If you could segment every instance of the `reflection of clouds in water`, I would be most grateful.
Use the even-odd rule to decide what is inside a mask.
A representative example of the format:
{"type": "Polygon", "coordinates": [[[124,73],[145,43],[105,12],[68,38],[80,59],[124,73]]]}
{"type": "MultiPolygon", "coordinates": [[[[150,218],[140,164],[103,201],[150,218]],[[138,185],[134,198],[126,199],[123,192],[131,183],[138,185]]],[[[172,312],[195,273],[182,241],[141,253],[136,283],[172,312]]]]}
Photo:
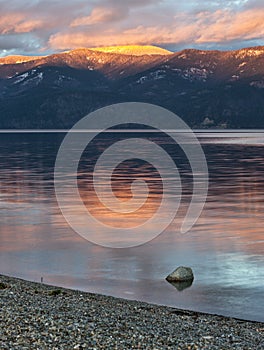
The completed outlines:
{"type": "MultiPolygon", "coordinates": [[[[160,205],[162,193],[162,181],[157,171],[151,165],[144,162],[140,162],[135,160],[131,160],[123,163],[113,171],[111,182],[113,193],[121,202],[126,202],[132,198],[131,185],[135,179],[142,180],[147,184],[149,193],[146,199],[145,189],[136,193],[140,201],[145,201],[143,205],[136,210],[130,213],[122,213],[109,210],[99,199],[94,191],[92,177],[93,173],[87,174],[86,170],[82,170],[83,177],[81,173],[82,180],[79,180],[79,192],[87,208],[91,213],[95,217],[100,221],[112,227],[132,227],[141,224],[152,216],[156,211],[160,205]]],[[[110,202],[110,209],[111,207],[111,197],[108,193],[106,187],[108,184],[105,180],[104,172],[100,176],[100,185],[103,198],[108,198],[110,202]]]]}
{"type": "Polygon", "coordinates": [[[46,209],[44,205],[32,206],[31,204],[23,202],[20,203],[4,201],[0,201],[1,220],[1,224],[8,223],[8,225],[15,226],[15,225],[19,226],[24,225],[35,225],[45,223],[46,219],[46,209]]]}

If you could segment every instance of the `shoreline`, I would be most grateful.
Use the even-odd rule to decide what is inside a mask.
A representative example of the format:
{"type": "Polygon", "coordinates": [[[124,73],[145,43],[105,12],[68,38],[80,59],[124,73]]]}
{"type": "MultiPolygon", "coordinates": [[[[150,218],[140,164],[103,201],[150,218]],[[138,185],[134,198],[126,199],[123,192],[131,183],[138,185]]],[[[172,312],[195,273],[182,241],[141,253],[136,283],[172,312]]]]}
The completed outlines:
{"type": "Polygon", "coordinates": [[[264,349],[264,323],[244,320],[156,305],[138,301],[134,301],[47,285],[6,276],[0,274],[0,330],[0,349],[7,349],[119,349],[147,349],[151,350],[160,349],[264,349]]]}

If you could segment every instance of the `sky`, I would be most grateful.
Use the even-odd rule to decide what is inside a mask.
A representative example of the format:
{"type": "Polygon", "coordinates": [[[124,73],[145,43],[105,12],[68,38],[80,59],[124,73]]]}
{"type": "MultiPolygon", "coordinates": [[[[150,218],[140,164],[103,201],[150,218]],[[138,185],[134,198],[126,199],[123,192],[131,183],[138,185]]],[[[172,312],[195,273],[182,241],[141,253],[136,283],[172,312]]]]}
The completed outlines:
{"type": "Polygon", "coordinates": [[[264,45],[264,0],[258,0],[134,0],[0,0],[0,56],[15,54],[32,55],[43,55],[73,49],[79,47],[90,47],[139,44],[148,45],[156,45],[174,51],[178,51],[185,48],[216,49],[235,49],[252,46],[264,45]]]}

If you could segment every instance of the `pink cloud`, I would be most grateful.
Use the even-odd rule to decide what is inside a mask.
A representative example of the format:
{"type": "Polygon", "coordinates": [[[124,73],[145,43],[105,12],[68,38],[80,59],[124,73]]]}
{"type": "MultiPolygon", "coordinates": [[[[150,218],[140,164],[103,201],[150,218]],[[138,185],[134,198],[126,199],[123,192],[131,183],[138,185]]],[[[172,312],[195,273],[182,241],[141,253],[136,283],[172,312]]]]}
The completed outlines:
{"type": "MultiPolygon", "coordinates": [[[[152,26],[147,26],[141,25],[133,28],[120,30],[112,25],[110,29],[107,25],[96,28],[90,31],[82,31],[62,33],[57,33],[51,36],[49,42],[50,46],[55,49],[68,49],[80,46],[85,47],[112,45],[141,44],[178,44],[186,42],[195,43],[218,43],[227,42],[235,40],[247,40],[264,37],[264,9],[253,10],[253,9],[235,13],[229,10],[217,10],[212,13],[207,11],[198,13],[192,16],[188,13],[180,14],[174,16],[174,23],[167,25],[163,24],[152,26]]],[[[103,19],[104,11],[99,17],[99,11],[97,14],[93,16],[93,21],[90,20],[90,24],[103,19]]]]}
{"type": "Polygon", "coordinates": [[[41,28],[44,26],[44,22],[42,20],[36,19],[32,19],[26,18],[25,14],[19,13],[11,13],[0,17],[0,34],[2,35],[12,33],[28,33],[41,28]]]}
{"type": "Polygon", "coordinates": [[[71,27],[84,26],[88,25],[92,25],[111,22],[124,18],[126,14],[126,9],[120,9],[101,7],[98,7],[94,8],[89,16],[86,16],[77,18],[71,23],[71,27]]]}
{"type": "Polygon", "coordinates": [[[201,28],[200,31],[200,36],[196,41],[200,43],[213,42],[220,42],[236,40],[248,40],[256,38],[263,38],[264,34],[264,9],[254,9],[241,12],[233,13],[230,11],[217,11],[212,17],[208,14],[203,18],[200,19],[201,28]],[[209,21],[209,24],[206,23],[209,21]]]}

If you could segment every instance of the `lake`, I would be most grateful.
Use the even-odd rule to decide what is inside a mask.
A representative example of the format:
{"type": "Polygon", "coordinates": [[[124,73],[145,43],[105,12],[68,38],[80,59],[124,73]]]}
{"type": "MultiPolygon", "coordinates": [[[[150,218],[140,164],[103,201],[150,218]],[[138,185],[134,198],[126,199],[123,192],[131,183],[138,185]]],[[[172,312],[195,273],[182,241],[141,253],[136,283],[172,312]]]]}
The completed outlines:
{"type": "MultiPolygon", "coordinates": [[[[58,207],[54,187],[54,166],[58,150],[66,133],[60,132],[46,133],[21,132],[13,133],[0,132],[0,273],[40,282],[42,277],[45,283],[130,299],[134,299],[158,304],[264,322],[264,132],[230,132],[197,131],[196,134],[202,145],[207,160],[209,175],[209,191],[203,211],[197,222],[187,234],[178,233],[178,223],[183,217],[190,200],[192,185],[191,167],[179,148],[173,144],[171,139],[160,133],[130,133],[130,137],[141,137],[150,138],[165,149],[177,164],[182,180],[182,202],[176,218],[163,233],[151,241],[139,246],[123,249],[113,249],[94,244],[81,237],[69,226],[58,207]],[[164,279],[168,274],[180,265],[192,267],[195,278],[193,284],[184,290],[179,290],[164,279]]],[[[127,137],[125,132],[100,134],[85,151],[79,166],[78,181],[80,195],[88,210],[99,219],[114,227],[124,227],[147,220],[159,206],[162,194],[162,181],[155,167],[139,159],[144,157],[143,150],[138,150],[138,159],[128,160],[113,173],[113,187],[116,195],[122,202],[131,197],[129,177],[144,179],[150,188],[148,203],[135,214],[110,214],[93,193],[92,172],[99,155],[110,145],[127,137]]],[[[76,209],[75,199],[70,197],[66,186],[65,195],[72,210],[76,209]]],[[[172,185],[171,200],[173,204],[175,193],[172,185]]],[[[95,234],[92,227],[87,227],[88,233],[95,234]]],[[[168,172],[166,176],[173,181],[173,175],[168,172]]],[[[106,185],[102,174],[102,188],[106,185]]],[[[100,239],[100,230],[96,234],[100,239]]]]}

